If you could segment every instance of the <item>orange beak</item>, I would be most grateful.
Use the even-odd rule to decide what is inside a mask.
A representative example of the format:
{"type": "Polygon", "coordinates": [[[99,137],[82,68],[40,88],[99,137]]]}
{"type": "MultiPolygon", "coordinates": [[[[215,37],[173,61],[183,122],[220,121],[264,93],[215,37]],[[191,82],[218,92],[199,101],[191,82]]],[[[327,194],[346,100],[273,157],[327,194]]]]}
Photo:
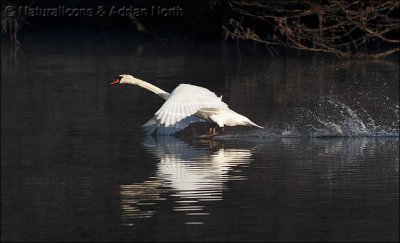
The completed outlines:
{"type": "Polygon", "coordinates": [[[114,85],[119,83],[120,82],[120,78],[117,78],[111,82],[110,85],[114,85]]]}

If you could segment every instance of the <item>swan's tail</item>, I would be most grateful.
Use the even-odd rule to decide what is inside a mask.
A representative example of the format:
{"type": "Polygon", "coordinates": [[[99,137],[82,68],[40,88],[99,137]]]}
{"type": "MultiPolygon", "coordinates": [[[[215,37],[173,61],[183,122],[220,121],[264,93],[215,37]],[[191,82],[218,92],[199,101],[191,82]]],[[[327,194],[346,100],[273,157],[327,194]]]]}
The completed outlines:
{"type": "Polygon", "coordinates": [[[263,129],[265,128],[261,126],[260,126],[249,120],[249,124],[256,127],[263,129]]]}

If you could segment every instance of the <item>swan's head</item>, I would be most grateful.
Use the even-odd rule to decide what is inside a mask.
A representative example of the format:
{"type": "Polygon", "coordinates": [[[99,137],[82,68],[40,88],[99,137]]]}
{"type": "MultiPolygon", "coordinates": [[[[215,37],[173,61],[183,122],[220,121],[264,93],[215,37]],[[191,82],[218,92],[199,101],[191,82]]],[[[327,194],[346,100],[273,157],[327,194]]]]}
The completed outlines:
{"type": "Polygon", "coordinates": [[[126,74],[122,74],[115,77],[115,78],[110,84],[110,85],[121,84],[129,83],[130,84],[134,84],[134,85],[138,83],[138,79],[135,78],[131,75],[126,74]]]}

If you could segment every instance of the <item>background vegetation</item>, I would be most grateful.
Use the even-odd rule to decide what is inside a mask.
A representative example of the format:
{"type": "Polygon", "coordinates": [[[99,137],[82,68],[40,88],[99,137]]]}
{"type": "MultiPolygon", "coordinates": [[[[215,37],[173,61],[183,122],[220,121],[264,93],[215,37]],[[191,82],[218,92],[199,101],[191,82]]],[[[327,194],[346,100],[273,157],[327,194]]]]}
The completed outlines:
{"type": "Polygon", "coordinates": [[[175,38],[210,39],[214,40],[221,39],[240,45],[257,45],[267,49],[271,56],[276,57],[288,52],[313,52],[328,53],[341,58],[380,58],[400,52],[400,28],[399,11],[400,1],[346,1],[338,0],[316,1],[251,1],[243,0],[161,1],[82,1],[73,0],[68,2],[58,1],[36,0],[32,1],[2,1],[1,29],[3,38],[7,38],[15,45],[20,44],[20,39],[27,33],[39,33],[44,30],[77,29],[100,31],[126,30],[141,33],[146,39],[175,38]],[[173,16],[135,16],[131,14],[124,16],[109,15],[99,16],[78,16],[74,17],[62,16],[28,16],[19,12],[10,15],[7,10],[11,5],[17,10],[26,6],[31,7],[49,8],[61,6],[73,8],[91,8],[95,9],[101,6],[108,10],[113,7],[130,6],[149,9],[153,6],[161,6],[165,8],[172,8],[177,5],[183,10],[181,15],[173,16]]]}

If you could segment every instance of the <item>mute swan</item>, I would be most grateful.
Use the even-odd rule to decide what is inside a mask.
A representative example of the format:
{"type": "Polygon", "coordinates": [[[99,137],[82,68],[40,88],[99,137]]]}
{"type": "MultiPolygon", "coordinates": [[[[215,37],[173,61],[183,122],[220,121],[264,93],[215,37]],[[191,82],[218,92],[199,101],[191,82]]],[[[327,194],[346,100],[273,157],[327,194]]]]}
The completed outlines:
{"type": "Polygon", "coordinates": [[[217,135],[220,131],[216,133],[216,127],[218,126],[223,129],[224,126],[255,126],[259,128],[264,128],[251,121],[246,117],[235,112],[227,107],[229,106],[220,99],[223,97],[217,97],[214,93],[207,89],[202,87],[188,84],[180,84],[170,93],[167,92],[149,83],[127,74],[120,74],[109,85],[122,84],[128,84],[137,85],[154,93],[166,100],[159,110],[155,114],[153,118],[143,125],[144,130],[149,134],[153,134],[157,130],[157,135],[171,135],[176,133],[190,125],[191,123],[205,121],[209,121],[217,124],[214,128],[210,129],[209,134],[200,136],[199,138],[208,138],[217,135]]]}

